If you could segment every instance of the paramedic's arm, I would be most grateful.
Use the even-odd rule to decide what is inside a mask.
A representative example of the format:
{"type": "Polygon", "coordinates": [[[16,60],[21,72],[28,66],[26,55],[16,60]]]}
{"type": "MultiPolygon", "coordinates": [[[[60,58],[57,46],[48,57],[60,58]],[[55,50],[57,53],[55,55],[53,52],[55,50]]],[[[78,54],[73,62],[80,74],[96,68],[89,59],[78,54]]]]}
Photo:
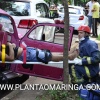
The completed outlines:
{"type": "Polygon", "coordinates": [[[13,47],[11,43],[7,43],[7,44],[9,47],[9,55],[6,54],[6,61],[13,61],[14,59],[14,52],[13,47]]]}
{"type": "Polygon", "coordinates": [[[89,64],[95,64],[100,62],[100,51],[98,49],[97,45],[93,46],[93,45],[89,46],[90,49],[92,49],[90,50],[88,49],[90,52],[91,55],[90,57],[84,57],[82,58],[82,65],[89,65],[89,64]],[[91,51],[91,50],[93,50],[91,51]]]}

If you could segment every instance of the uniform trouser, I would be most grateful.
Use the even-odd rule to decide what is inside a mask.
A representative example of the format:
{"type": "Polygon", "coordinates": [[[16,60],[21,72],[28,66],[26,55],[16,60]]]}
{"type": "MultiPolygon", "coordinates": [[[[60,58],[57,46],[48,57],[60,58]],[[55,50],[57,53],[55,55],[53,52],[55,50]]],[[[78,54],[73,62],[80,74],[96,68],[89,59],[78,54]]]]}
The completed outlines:
{"type": "Polygon", "coordinates": [[[93,18],[93,23],[92,30],[93,36],[98,36],[97,31],[97,26],[98,18],[93,18]]]}
{"type": "MultiPolygon", "coordinates": [[[[93,79],[91,78],[91,74],[87,66],[71,65],[69,66],[69,73],[71,78],[71,81],[73,84],[85,84],[89,82],[91,82],[91,79],[93,79]]],[[[94,81],[92,80],[92,81],[94,81]]]]}

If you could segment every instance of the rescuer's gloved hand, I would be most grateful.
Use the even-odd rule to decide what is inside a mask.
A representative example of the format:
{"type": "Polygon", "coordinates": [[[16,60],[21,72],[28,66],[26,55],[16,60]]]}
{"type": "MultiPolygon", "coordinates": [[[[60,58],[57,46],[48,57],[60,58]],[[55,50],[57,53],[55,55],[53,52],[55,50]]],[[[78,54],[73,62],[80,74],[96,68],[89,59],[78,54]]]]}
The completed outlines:
{"type": "Polygon", "coordinates": [[[82,59],[76,58],[74,60],[75,65],[82,65],[82,59]]]}

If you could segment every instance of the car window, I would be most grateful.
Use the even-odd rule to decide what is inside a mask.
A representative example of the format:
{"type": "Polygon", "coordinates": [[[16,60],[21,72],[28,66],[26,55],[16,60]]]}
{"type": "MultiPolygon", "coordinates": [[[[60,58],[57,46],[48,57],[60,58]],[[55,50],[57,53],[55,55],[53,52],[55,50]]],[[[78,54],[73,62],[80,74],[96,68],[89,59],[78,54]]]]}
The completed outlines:
{"type": "Polygon", "coordinates": [[[29,35],[29,38],[33,39],[46,41],[51,42],[53,42],[54,35],[55,27],[53,26],[38,26],[37,28],[32,31],[29,35]]]}
{"type": "Polygon", "coordinates": [[[28,36],[30,39],[41,40],[47,42],[51,42],[59,44],[63,44],[64,36],[63,29],[59,27],[55,26],[57,27],[53,26],[47,26],[49,25],[45,26],[39,26],[32,31],[28,36]],[[62,29],[62,33],[61,31],[62,29]]]}
{"type": "Polygon", "coordinates": [[[10,33],[14,33],[13,26],[11,20],[8,16],[2,15],[0,13],[0,23],[2,26],[2,30],[10,33]]]}
{"type": "Polygon", "coordinates": [[[14,2],[8,1],[4,1],[0,2],[0,8],[4,10],[10,14],[10,15],[17,16],[26,16],[30,15],[30,2],[22,2],[12,1],[14,2]]]}
{"type": "Polygon", "coordinates": [[[54,35],[55,29],[55,27],[53,26],[45,26],[43,32],[45,38],[44,39],[44,40],[49,42],[53,42],[54,35]]]}
{"type": "Polygon", "coordinates": [[[36,3],[36,8],[37,16],[42,17],[47,17],[49,12],[49,10],[46,4],[42,3],[38,3],[37,5],[36,3]]]}
{"type": "Polygon", "coordinates": [[[43,26],[40,26],[38,27],[32,31],[29,35],[29,38],[32,39],[41,40],[43,31],[43,26]]]}

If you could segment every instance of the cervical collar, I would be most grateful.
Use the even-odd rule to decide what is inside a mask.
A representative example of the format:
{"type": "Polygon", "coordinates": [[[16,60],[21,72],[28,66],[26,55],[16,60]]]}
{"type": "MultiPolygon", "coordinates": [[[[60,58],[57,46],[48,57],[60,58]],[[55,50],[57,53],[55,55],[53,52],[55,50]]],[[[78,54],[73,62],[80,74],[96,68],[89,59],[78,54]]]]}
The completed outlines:
{"type": "Polygon", "coordinates": [[[86,39],[83,37],[78,41],[80,42],[86,39]]]}

